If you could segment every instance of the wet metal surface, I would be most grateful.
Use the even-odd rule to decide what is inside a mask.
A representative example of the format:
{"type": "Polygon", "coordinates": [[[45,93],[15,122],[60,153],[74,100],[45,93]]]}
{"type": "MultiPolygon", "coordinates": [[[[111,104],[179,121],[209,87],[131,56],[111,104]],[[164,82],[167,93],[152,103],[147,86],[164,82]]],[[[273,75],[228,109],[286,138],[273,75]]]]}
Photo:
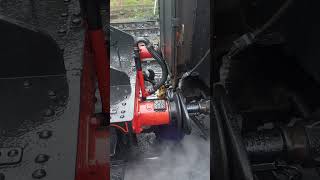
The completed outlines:
{"type": "Polygon", "coordinates": [[[149,20],[147,21],[140,21],[122,22],[123,21],[115,22],[111,22],[111,25],[116,28],[123,31],[128,33],[136,37],[145,37],[149,39],[153,43],[158,45],[159,43],[160,34],[159,23],[158,21],[149,20]]]}
{"type": "Polygon", "coordinates": [[[3,165],[9,165],[16,164],[20,162],[22,157],[22,148],[0,148],[0,166],[3,165]]]}
{"type": "MultiPolygon", "coordinates": [[[[0,78],[0,106],[1,110],[0,131],[0,148],[21,148],[21,161],[14,165],[0,165],[0,178],[12,180],[39,179],[46,179],[50,180],[61,179],[66,179],[70,180],[74,179],[75,171],[77,140],[78,121],[79,117],[80,81],[84,34],[82,29],[78,23],[71,23],[76,18],[73,14],[80,12],[78,1],[72,0],[66,2],[58,0],[49,0],[45,1],[39,0],[22,1],[14,0],[2,0],[0,3],[0,17],[6,16],[36,30],[42,31],[52,38],[57,44],[56,48],[61,52],[61,56],[66,72],[62,71],[53,75],[44,71],[40,76],[26,74],[12,75],[8,78],[0,78]],[[64,13],[68,14],[68,16],[60,16],[64,13]]],[[[31,54],[30,57],[24,57],[17,59],[4,59],[4,61],[13,61],[17,65],[32,63],[36,63],[31,66],[37,70],[37,63],[33,61],[32,56],[37,54],[31,54]]],[[[39,45],[32,53],[40,52],[47,48],[48,44],[37,41],[35,34],[35,45],[39,45]]],[[[46,53],[41,60],[45,63],[50,57],[53,62],[61,62],[61,59],[52,59],[53,56],[45,57],[46,53]]],[[[14,43],[27,43],[23,38],[14,43]]],[[[33,71],[27,68],[27,72],[33,71]]],[[[11,155],[15,155],[14,151],[11,155]]],[[[2,41],[0,43],[6,43],[2,41]]]]}
{"type": "MultiPolygon", "coordinates": [[[[11,137],[16,137],[29,131],[37,126],[37,125],[45,123],[52,120],[64,111],[66,102],[68,97],[68,88],[65,77],[61,76],[55,77],[24,78],[10,79],[1,79],[0,82],[3,87],[0,91],[2,98],[6,103],[1,106],[2,111],[1,115],[4,120],[0,121],[0,128],[2,132],[2,136],[11,137]],[[48,92],[53,90],[59,95],[54,99],[49,98],[48,92]],[[30,87],[26,88],[22,84],[26,81],[33,83],[30,87]]],[[[39,138],[48,139],[48,133],[39,132],[39,138]]]]}
{"type": "Polygon", "coordinates": [[[111,123],[129,121],[133,120],[134,112],[134,99],[135,95],[136,73],[135,66],[133,56],[133,50],[134,40],[132,36],[126,33],[111,27],[110,30],[110,60],[111,64],[110,83],[110,104],[111,108],[110,112],[111,116],[111,123]]]}
{"type": "MultiPolygon", "coordinates": [[[[58,75],[65,73],[64,64],[61,51],[53,39],[45,32],[35,28],[34,27],[24,23],[18,22],[14,20],[0,15],[0,27],[1,31],[0,36],[1,41],[0,46],[1,51],[0,58],[4,60],[0,67],[0,78],[20,77],[27,76],[58,75]]],[[[28,82],[25,83],[28,85],[28,82]]]]}

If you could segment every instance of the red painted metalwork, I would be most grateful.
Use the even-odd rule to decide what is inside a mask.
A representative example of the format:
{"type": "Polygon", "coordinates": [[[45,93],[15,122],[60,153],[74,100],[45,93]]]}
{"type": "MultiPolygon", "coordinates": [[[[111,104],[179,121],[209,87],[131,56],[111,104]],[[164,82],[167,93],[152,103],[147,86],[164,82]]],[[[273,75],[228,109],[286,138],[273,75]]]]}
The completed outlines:
{"type": "MultiPolygon", "coordinates": [[[[169,106],[168,102],[166,102],[166,110],[160,111],[155,111],[154,108],[154,101],[146,101],[141,98],[140,95],[141,90],[139,82],[139,78],[137,78],[136,81],[135,98],[134,113],[134,117],[132,121],[132,128],[133,132],[138,134],[142,132],[144,126],[148,126],[165,125],[170,123],[169,106]]],[[[116,124],[109,125],[115,127],[120,130],[124,133],[128,133],[129,131],[128,127],[128,123],[125,123],[125,128],[116,124]]]]}
{"type": "Polygon", "coordinates": [[[136,116],[133,121],[133,131],[136,133],[141,133],[143,129],[144,126],[152,126],[169,124],[170,122],[170,120],[168,108],[168,104],[166,104],[167,109],[164,111],[155,111],[153,101],[141,101],[143,102],[138,102],[138,108],[136,112],[136,116]]]}
{"type": "Polygon", "coordinates": [[[93,56],[93,52],[99,52],[99,50],[94,51],[90,45],[93,41],[89,38],[93,36],[87,34],[85,40],[84,54],[83,63],[83,67],[81,79],[81,84],[80,113],[79,121],[78,140],[78,147],[76,167],[76,180],[110,180],[110,175],[107,151],[108,153],[109,149],[107,146],[108,135],[108,129],[99,129],[96,127],[100,126],[99,120],[93,117],[94,110],[95,84],[95,72],[93,62],[93,58],[98,56],[93,56]]]}
{"type": "MultiPolygon", "coordinates": [[[[146,90],[145,86],[143,73],[141,69],[140,71],[139,68],[137,72],[137,77],[139,80],[140,88],[141,86],[142,97],[145,98],[151,94],[146,90]]],[[[143,59],[149,58],[152,58],[152,56],[149,52],[146,47],[142,42],[140,45],[139,43],[139,52],[140,60],[142,63],[143,59]]]]}
{"type": "Polygon", "coordinates": [[[145,98],[150,95],[148,91],[147,91],[145,87],[144,78],[142,70],[138,70],[137,73],[137,77],[139,81],[139,84],[141,88],[142,97],[145,98]]]}
{"type": "MultiPolygon", "coordinates": [[[[134,118],[132,122],[132,128],[135,133],[141,133],[143,129],[144,126],[151,126],[168,124],[170,123],[169,108],[167,101],[166,104],[166,110],[164,111],[155,111],[154,108],[154,101],[144,101],[145,98],[150,95],[148,91],[146,90],[142,70],[138,70],[137,73],[137,80],[135,92],[135,105],[134,118]],[[140,98],[140,89],[141,91],[142,98],[140,98]]],[[[140,44],[139,47],[140,51],[139,56],[140,54],[140,59],[142,62],[142,59],[147,58],[151,58],[152,56],[146,48],[144,44],[140,44]]]]}
{"type": "Polygon", "coordinates": [[[140,56],[141,60],[149,58],[152,58],[152,56],[149,52],[144,44],[140,44],[139,46],[140,52],[140,56]]]}
{"type": "Polygon", "coordinates": [[[164,111],[155,111],[154,108],[153,101],[143,101],[140,97],[140,88],[137,82],[136,84],[135,99],[135,103],[134,118],[132,122],[132,128],[134,133],[140,133],[143,131],[143,127],[145,126],[149,126],[162,125],[169,124],[170,122],[169,107],[167,102],[166,105],[166,110],[164,111]]]}
{"type": "Polygon", "coordinates": [[[99,90],[101,98],[102,104],[102,108],[103,112],[108,113],[110,108],[109,107],[109,102],[110,90],[109,86],[110,82],[109,76],[110,70],[110,65],[108,60],[108,56],[106,48],[105,39],[105,35],[102,29],[98,29],[100,30],[89,30],[88,35],[89,35],[90,43],[93,55],[94,64],[96,72],[99,90]]]}
{"type": "MultiPolygon", "coordinates": [[[[166,110],[162,111],[155,111],[154,108],[154,101],[145,101],[145,98],[150,95],[146,90],[142,70],[138,70],[137,72],[136,83],[135,96],[134,117],[132,121],[132,129],[134,133],[140,133],[143,131],[143,127],[146,126],[152,126],[169,124],[170,122],[169,107],[168,102],[166,102],[166,110]],[[142,99],[140,96],[140,91],[141,93],[142,99]]],[[[148,58],[152,57],[151,55],[145,47],[144,45],[139,45],[140,51],[140,59],[144,58],[148,58]]],[[[127,133],[129,132],[128,127],[126,122],[126,129],[116,124],[111,124],[111,126],[115,127],[122,131],[122,132],[127,133]]]]}

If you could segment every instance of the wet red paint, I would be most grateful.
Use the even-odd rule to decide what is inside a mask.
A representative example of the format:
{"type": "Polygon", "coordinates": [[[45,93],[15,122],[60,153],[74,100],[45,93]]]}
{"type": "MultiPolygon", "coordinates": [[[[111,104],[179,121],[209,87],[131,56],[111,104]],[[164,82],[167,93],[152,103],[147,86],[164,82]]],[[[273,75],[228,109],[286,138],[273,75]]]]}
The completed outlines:
{"type": "Polygon", "coordinates": [[[102,103],[102,106],[103,112],[108,113],[110,108],[109,109],[109,105],[110,87],[109,89],[110,80],[109,76],[110,72],[110,66],[107,53],[105,39],[105,35],[102,29],[98,29],[100,30],[89,30],[88,33],[90,44],[90,45],[92,52],[95,70],[96,75],[102,103]]]}
{"type": "Polygon", "coordinates": [[[166,110],[164,111],[155,111],[153,101],[143,101],[140,97],[139,92],[140,94],[140,87],[137,81],[136,86],[135,93],[136,93],[135,97],[134,118],[132,122],[132,126],[133,132],[137,133],[141,133],[143,129],[143,126],[148,126],[163,125],[168,124],[170,123],[170,119],[168,103],[166,105],[166,110]]]}
{"type": "MultiPolygon", "coordinates": [[[[76,180],[89,180],[93,179],[98,180],[110,180],[110,173],[108,159],[109,157],[107,153],[108,151],[107,142],[109,134],[107,128],[103,129],[97,128],[99,126],[98,119],[93,119],[95,107],[94,96],[95,98],[95,89],[96,75],[98,76],[109,75],[104,72],[97,73],[103,68],[97,70],[98,64],[93,64],[102,62],[102,57],[107,57],[103,55],[94,56],[94,53],[98,53],[104,50],[98,45],[90,46],[95,39],[101,46],[101,40],[97,40],[98,37],[102,37],[99,31],[98,34],[92,33],[95,35],[86,34],[83,61],[83,67],[81,79],[81,86],[80,113],[79,122],[77,155],[76,170],[76,180]],[[94,61],[94,58],[98,58],[98,60],[94,61]],[[94,37],[93,40],[89,38],[94,37]],[[92,49],[97,48],[96,51],[92,49]]],[[[107,92],[108,86],[103,86],[102,90],[105,94],[107,92]]],[[[107,76],[103,79],[105,80],[110,77],[107,76]]],[[[107,103],[109,103],[108,95],[107,99],[107,103]]],[[[107,59],[103,60],[107,62],[107,59]]],[[[107,63],[101,63],[104,65],[107,63]]]]}
{"type": "Polygon", "coordinates": [[[137,77],[139,81],[139,84],[141,88],[142,96],[145,98],[150,95],[148,91],[146,89],[145,85],[144,81],[145,82],[142,70],[138,70],[137,73],[137,77]]]}
{"type": "Polygon", "coordinates": [[[139,44],[140,54],[140,58],[141,60],[149,58],[152,58],[152,56],[149,52],[144,44],[140,45],[139,44]]]}
{"type": "MultiPolygon", "coordinates": [[[[144,130],[143,129],[144,126],[148,126],[165,125],[170,123],[169,106],[167,102],[166,103],[166,110],[160,111],[156,111],[154,108],[154,101],[145,101],[145,98],[150,95],[145,86],[145,82],[142,70],[137,70],[136,83],[134,107],[134,116],[131,125],[132,125],[132,129],[134,133],[140,133],[144,130]],[[141,98],[140,96],[140,91],[142,96],[141,98]]],[[[139,45],[140,51],[140,57],[141,61],[145,58],[152,58],[152,56],[148,51],[144,45],[139,45]]],[[[123,133],[127,133],[129,132],[128,125],[126,122],[126,129],[116,124],[112,124],[111,126],[115,127],[122,131],[123,133]]]]}

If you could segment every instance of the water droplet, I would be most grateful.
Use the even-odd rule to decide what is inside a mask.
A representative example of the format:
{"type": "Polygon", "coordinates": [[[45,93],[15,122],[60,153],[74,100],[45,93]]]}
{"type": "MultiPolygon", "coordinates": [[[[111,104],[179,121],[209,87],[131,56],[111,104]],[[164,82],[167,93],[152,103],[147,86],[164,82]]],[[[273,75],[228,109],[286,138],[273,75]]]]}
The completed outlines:
{"type": "Polygon", "coordinates": [[[80,18],[76,18],[72,20],[72,24],[76,25],[80,25],[81,23],[81,19],[80,18]]]}
{"type": "Polygon", "coordinates": [[[43,130],[45,131],[42,131],[39,133],[39,137],[42,139],[47,139],[51,137],[52,135],[52,131],[47,130],[43,130]]]}
{"type": "Polygon", "coordinates": [[[56,98],[56,94],[53,90],[49,90],[48,92],[48,96],[52,99],[56,98]]]}
{"type": "Polygon", "coordinates": [[[49,160],[49,156],[45,154],[40,154],[35,158],[35,162],[38,163],[43,163],[49,160]]]}
{"type": "Polygon", "coordinates": [[[46,109],[43,113],[44,118],[45,117],[49,117],[54,115],[55,114],[54,110],[53,110],[49,108],[50,109],[46,109]]]}
{"type": "Polygon", "coordinates": [[[58,33],[62,35],[66,33],[67,32],[66,29],[60,28],[58,31],[58,33]]]}
{"type": "Polygon", "coordinates": [[[79,17],[81,14],[81,12],[79,11],[75,12],[72,14],[77,17],[79,17]]]}
{"type": "Polygon", "coordinates": [[[32,174],[32,177],[36,179],[40,179],[46,176],[46,171],[43,169],[37,169],[39,170],[35,170],[32,174]]]}
{"type": "Polygon", "coordinates": [[[68,13],[61,13],[61,17],[67,17],[68,15],[68,13]]]}

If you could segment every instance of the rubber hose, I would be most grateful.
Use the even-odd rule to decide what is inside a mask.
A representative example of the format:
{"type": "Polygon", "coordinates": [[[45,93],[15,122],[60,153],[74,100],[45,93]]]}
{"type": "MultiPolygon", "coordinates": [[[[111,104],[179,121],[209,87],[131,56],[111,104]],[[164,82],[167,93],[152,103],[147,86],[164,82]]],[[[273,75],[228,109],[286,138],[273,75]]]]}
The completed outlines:
{"type": "Polygon", "coordinates": [[[162,71],[162,76],[160,82],[155,84],[153,88],[149,93],[152,94],[156,92],[162,85],[164,85],[167,80],[168,72],[167,66],[166,65],[163,59],[159,53],[155,50],[149,40],[148,40],[144,38],[137,38],[135,44],[138,48],[139,43],[144,43],[148,51],[161,67],[162,71]]]}

